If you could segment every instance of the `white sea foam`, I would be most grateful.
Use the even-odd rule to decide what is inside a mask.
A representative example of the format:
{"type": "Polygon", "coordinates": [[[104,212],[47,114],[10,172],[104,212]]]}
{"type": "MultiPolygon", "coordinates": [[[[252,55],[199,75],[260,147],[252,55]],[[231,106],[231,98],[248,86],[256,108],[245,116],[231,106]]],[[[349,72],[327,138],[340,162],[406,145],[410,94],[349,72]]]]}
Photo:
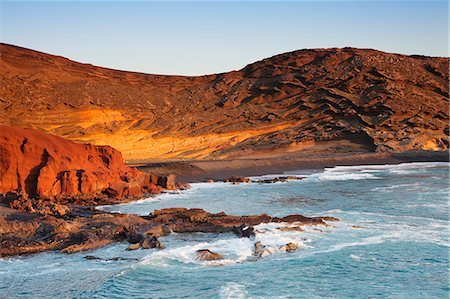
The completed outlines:
{"type": "Polygon", "coordinates": [[[334,169],[338,171],[344,170],[346,171],[355,170],[359,171],[364,170],[383,170],[412,169],[423,168],[446,167],[450,167],[450,162],[409,162],[407,163],[393,164],[371,165],[367,165],[345,166],[338,166],[331,168],[325,168],[328,169],[334,169]]]}
{"type": "Polygon", "coordinates": [[[225,188],[229,188],[230,186],[230,184],[222,182],[213,182],[209,183],[203,182],[199,182],[201,183],[192,183],[190,184],[192,188],[185,191],[183,192],[188,193],[189,193],[198,189],[208,189],[225,188]]]}
{"type": "Polygon", "coordinates": [[[363,258],[361,256],[354,254],[350,254],[349,257],[354,260],[357,261],[361,261],[363,258]]]}
{"type": "Polygon", "coordinates": [[[331,171],[327,170],[323,173],[310,175],[309,179],[310,178],[313,179],[317,179],[323,181],[336,181],[357,180],[374,179],[378,179],[380,178],[372,174],[368,173],[355,173],[340,171],[331,171]]]}
{"type": "Polygon", "coordinates": [[[382,187],[378,187],[371,189],[371,191],[376,192],[389,192],[398,189],[403,189],[407,188],[409,189],[413,188],[414,189],[418,187],[422,187],[425,185],[421,182],[415,182],[417,183],[401,184],[394,185],[382,187]]]}
{"type": "Polygon", "coordinates": [[[221,298],[232,299],[243,299],[247,297],[248,293],[246,289],[245,285],[232,282],[231,282],[221,287],[220,292],[220,296],[221,298]]]}
{"type": "Polygon", "coordinates": [[[169,195],[167,194],[163,194],[157,197],[151,197],[133,201],[128,203],[117,204],[109,205],[101,205],[96,207],[97,210],[104,211],[121,214],[122,212],[120,207],[132,205],[137,205],[145,203],[158,201],[164,199],[164,195],[169,195]]]}
{"type": "Polygon", "coordinates": [[[395,174],[407,174],[418,169],[422,169],[438,167],[449,167],[450,165],[448,162],[412,162],[410,163],[393,164],[375,165],[342,166],[336,166],[332,168],[325,168],[323,172],[309,175],[310,178],[322,180],[353,180],[376,179],[380,178],[374,174],[388,171],[387,172],[395,174]]]}
{"type": "Polygon", "coordinates": [[[384,218],[396,218],[400,219],[405,218],[405,221],[412,220],[421,220],[426,221],[431,225],[437,223],[446,224],[444,225],[449,225],[450,223],[449,221],[418,216],[406,215],[393,215],[381,213],[368,212],[354,211],[346,211],[338,209],[334,209],[332,210],[328,210],[323,212],[322,214],[327,215],[337,215],[339,218],[339,214],[358,215],[362,215],[375,216],[377,220],[384,218]]]}
{"type": "Polygon", "coordinates": [[[167,266],[172,262],[178,262],[186,264],[196,264],[204,266],[218,266],[241,263],[253,257],[253,250],[255,242],[259,241],[272,253],[276,253],[280,252],[279,247],[288,243],[294,243],[298,244],[300,248],[307,248],[307,243],[312,241],[304,237],[302,232],[296,231],[281,231],[280,228],[285,227],[295,226],[295,224],[279,223],[268,223],[255,226],[255,239],[245,238],[236,238],[216,240],[211,242],[201,242],[194,244],[161,250],[153,252],[142,260],[141,264],[146,265],[163,266],[167,266]],[[207,249],[222,254],[225,259],[214,261],[202,261],[196,260],[196,251],[201,249],[207,249]]]}

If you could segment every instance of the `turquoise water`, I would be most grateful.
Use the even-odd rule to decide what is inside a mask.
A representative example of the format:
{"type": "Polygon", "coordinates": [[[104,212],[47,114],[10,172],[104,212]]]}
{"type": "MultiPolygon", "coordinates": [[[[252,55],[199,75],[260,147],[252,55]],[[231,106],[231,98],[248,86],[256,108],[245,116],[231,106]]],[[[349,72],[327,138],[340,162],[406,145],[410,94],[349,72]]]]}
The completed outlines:
{"type": "MultiPolygon", "coordinates": [[[[293,253],[275,252],[270,256],[256,260],[251,257],[254,240],[237,238],[232,234],[174,234],[160,239],[167,245],[165,250],[152,250],[124,251],[128,244],[117,244],[87,253],[68,255],[49,253],[0,260],[0,298],[325,298],[449,298],[449,163],[407,163],[398,165],[339,167],[308,173],[305,180],[263,185],[255,184],[232,185],[224,183],[194,184],[192,189],[178,194],[164,194],[157,198],[125,205],[105,206],[104,210],[125,213],[147,214],[153,210],[168,207],[198,207],[213,212],[224,212],[235,215],[267,213],[276,216],[299,213],[309,216],[324,215],[339,217],[342,221],[331,223],[332,227],[312,227],[303,232],[283,232],[277,229],[284,224],[265,224],[257,227],[256,239],[273,248],[291,242],[300,243],[301,249],[293,253]],[[194,252],[203,247],[224,254],[224,261],[202,262],[194,259],[194,252]],[[96,261],[83,259],[86,254],[102,257],[134,257],[139,261],[96,261]]],[[[306,172],[289,172],[294,175],[306,172]]]]}

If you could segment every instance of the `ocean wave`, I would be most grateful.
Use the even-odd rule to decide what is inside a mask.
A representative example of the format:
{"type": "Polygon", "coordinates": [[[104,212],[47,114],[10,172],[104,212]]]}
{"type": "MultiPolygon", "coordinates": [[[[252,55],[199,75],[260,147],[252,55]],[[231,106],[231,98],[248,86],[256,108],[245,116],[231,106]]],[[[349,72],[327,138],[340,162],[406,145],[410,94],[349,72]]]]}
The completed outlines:
{"type": "MultiPolygon", "coordinates": [[[[360,246],[384,243],[385,242],[409,242],[433,244],[446,247],[450,247],[450,241],[447,234],[450,221],[433,219],[419,216],[410,216],[402,215],[398,216],[379,213],[361,212],[346,212],[339,210],[327,211],[339,217],[341,213],[347,215],[342,222],[336,225],[336,229],[340,229],[340,233],[351,234],[355,225],[366,228],[361,233],[374,235],[352,242],[333,245],[328,251],[340,250],[347,247],[360,246]]],[[[358,238],[358,233],[352,237],[358,238]]]]}
{"type": "Polygon", "coordinates": [[[300,248],[305,248],[310,247],[306,244],[312,241],[306,237],[299,231],[283,231],[279,228],[288,227],[292,227],[296,224],[278,223],[268,223],[255,226],[255,235],[254,240],[249,238],[233,238],[216,240],[209,242],[202,242],[153,252],[142,260],[140,264],[144,265],[161,266],[166,267],[172,264],[173,262],[187,264],[195,264],[203,266],[220,266],[241,263],[253,258],[253,250],[255,242],[260,241],[272,254],[281,252],[279,247],[289,243],[294,243],[298,244],[300,248]],[[224,255],[225,259],[213,261],[204,261],[196,260],[196,250],[207,249],[224,255]]]}
{"type": "Polygon", "coordinates": [[[362,170],[381,170],[410,169],[421,168],[421,169],[425,168],[446,167],[450,167],[450,162],[406,162],[408,163],[391,164],[369,165],[344,166],[336,166],[332,168],[324,168],[329,169],[337,171],[362,170]]]}
{"type": "Polygon", "coordinates": [[[363,258],[359,255],[354,254],[350,254],[349,257],[354,260],[357,261],[361,261],[363,258]]]}
{"type": "Polygon", "coordinates": [[[416,183],[401,184],[393,185],[382,187],[377,187],[370,190],[370,191],[375,192],[388,192],[396,189],[403,188],[415,188],[421,186],[421,187],[425,185],[424,184],[420,182],[414,182],[416,183]]]}
{"type": "Polygon", "coordinates": [[[333,210],[328,210],[323,212],[323,214],[335,216],[339,218],[339,216],[343,214],[346,215],[362,215],[375,216],[377,220],[384,218],[397,218],[401,219],[404,218],[406,222],[407,221],[412,220],[421,220],[425,221],[431,225],[438,223],[446,225],[450,225],[450,221],[425,217],[420,216],[406,215],[393,215],[389,214],[372,212],[354,211],[348,211],[337,209],[331,209],[333,210]]]}
{"type": "Polygon", "coordinates": [[[419,170],[438,167],[449,167],[450,165],[448,162],[412,162],[410,163],[393,164],[375,165],[342,166],[337,166],[330,168],[325,168],[323,172],[309,175],[308,178],[313,179],[335,181],[355,180],[376,179],[381,179],[375,174],[379,173],[383,173],[404,174],[419,170]]]}
{"type": "Polygon", "coordinates": [[[310,175],[309,179],[310,178],[315,179],[315,178],[322,181],[337,181],[356,180],[375,179],[379,179],[379,177],[369,173],[357,173],[328,171],[323,172],[325,173],[310,175]]]}

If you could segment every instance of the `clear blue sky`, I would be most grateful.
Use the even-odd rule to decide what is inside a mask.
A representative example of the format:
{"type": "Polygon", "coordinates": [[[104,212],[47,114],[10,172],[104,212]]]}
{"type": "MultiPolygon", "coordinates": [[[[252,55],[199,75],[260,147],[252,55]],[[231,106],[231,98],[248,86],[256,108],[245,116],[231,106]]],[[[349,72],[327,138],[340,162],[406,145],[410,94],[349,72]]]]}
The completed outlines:
{"type": "Polygon", "coordinates": [[[0,0],[0,41],[67,57],[77,61],[118,69],[163,74],[197,75],[229,71],[242,68],[247,64],[280,53],[304,48],[343,47],[347,46],[379,49],[390,52],[436,56],[448,56],[448,1],[431,2],[405,1],[396,2],[386,1],[371,2],[365,1],[345,2],[341,1],[251,2],[50,2],[7,2],[0,0]]]}

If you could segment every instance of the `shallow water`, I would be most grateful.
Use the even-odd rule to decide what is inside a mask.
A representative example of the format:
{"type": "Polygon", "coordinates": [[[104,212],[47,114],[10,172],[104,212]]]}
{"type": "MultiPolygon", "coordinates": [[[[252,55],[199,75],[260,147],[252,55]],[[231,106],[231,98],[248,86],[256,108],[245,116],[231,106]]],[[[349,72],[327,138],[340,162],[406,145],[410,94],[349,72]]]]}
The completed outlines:
{"type": "MultiPolygon", "coordinates": [[[[281,224],[265,224],[257,227],[258,231],[255,238],[274,250],[273,255],[256,260],[250,255],[255,240],[237,238],[232,234],[174,234],[160,239],[166,244],[166,250],[152,250],[124,251],[128,244],[117,244],[87,253],[64,255],[57,253],[47,253],[24,257],[0,260],[0,297],[11,298],[130,298],[335,298],[448,298],[449,226],[449,163],[407,163],[398,165],[337,167],[308,174],[305,180],[271,184],[194,184],[192,189],[178,194],[164,194],[157,198],[130,204],[101,207],[105,210],[124,213],[147,214],[153,210],[168,207],[199,207],[211,212],[224,212],[235,215],[267,213],[276,216],[298,213],[309,216],[318,215],[336,216],[343,221],[330,223],[333,227],[306,228],[305,232],[283,232],[277,229],[281,224]],[[225,257],[224,261],[204,262],[195,260],[194,251],[205,248],[222,253],[225,257]],[[132,257],[140,260],[111,262],[84,260],[86,254],[102,257],[132,257]],[[300,243],[301,249],[293,253],[276,252],[278,247],[289,242],[300,243]]],[[[305,174],[301,172],[288,172],[292,174],[305,174]]]]}

